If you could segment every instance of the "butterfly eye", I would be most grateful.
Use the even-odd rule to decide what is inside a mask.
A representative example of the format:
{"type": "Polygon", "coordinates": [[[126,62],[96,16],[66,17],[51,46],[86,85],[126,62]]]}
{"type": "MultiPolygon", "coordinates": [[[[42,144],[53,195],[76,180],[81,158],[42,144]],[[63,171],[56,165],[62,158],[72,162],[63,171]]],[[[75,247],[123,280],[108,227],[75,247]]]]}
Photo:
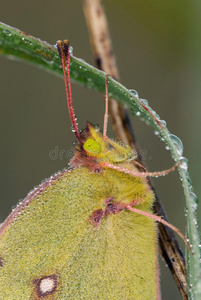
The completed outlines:
{"type": "Polygon", "coordinates": [[[90,154],[100,154],[102,149],[101,150],[101,145],[96,141],[93,139],[89,139],[84,143],[84,147],[83,145],[85,151],[90,154]]]}

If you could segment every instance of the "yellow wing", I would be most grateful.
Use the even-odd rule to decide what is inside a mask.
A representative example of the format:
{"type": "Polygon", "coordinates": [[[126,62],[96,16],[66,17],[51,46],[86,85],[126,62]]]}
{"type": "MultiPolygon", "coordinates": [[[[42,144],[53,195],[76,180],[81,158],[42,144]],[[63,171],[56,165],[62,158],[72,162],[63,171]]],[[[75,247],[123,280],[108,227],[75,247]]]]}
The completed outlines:
{"type": "Polygon", "coordinates": [[[87,168],[79,168],[63,172],[48,180],[31,193],[11,215],[3,225],[1,229],[0,246],[0,300],[41,299],[104,299],[125,299],[145,300],[156,299],[157,258],[156,253],[156,226],[153,220],[126,210],[122,208],[124,203],[127,204],[136,198],[142,198],[143,202],[137,208],[150,212],[154,197],[145,180],[112,170],[105,170],[100,174],[91,173],[87,168]]]}

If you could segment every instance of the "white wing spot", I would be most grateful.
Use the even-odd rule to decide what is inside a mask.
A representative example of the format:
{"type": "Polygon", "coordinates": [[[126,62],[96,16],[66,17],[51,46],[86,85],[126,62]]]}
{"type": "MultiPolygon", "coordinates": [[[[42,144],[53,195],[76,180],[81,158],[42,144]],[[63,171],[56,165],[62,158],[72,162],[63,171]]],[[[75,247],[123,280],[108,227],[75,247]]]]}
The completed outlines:
{"type": "Polygon", "coordinates": [[[56,286],[56,282],[55,282],[54,278],[49,277],[48,279],[48,277],[46,278],[41,279],[39,288],[42,295],[43,294],[50,293],[54,291],[56,286]]]}

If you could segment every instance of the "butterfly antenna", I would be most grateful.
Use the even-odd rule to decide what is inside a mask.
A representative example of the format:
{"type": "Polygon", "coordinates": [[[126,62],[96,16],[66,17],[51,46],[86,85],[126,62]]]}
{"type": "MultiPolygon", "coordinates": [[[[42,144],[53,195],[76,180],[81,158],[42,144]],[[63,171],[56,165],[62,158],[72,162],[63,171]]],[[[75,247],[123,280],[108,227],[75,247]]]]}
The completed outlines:
{"type": "Polygon", "coordinates": [[[75,134],[77,139],[80,140],[80,137],[76,121],[76,119],[73,108],[72,99],[71,81],[70,78],[70,49],[69,42],[68,40],[64,40],[64,42],[60,41],[57,41],[57,47],[58,51],[61,61],[63,70],[65,86],[66,93],[67,99],[68,108],[70,117],[75,134]],[[66,63],[66,69],[65,66],[65,61],[66,63]],[[67,68],[67,73],[66,71],[67,68]]]}
{"type": "Polygon", "coordinates": [[[108,96],[108,74],[106,74],[105,79],[105,112],[104,117],[103,132],[103,139],[105,139],[106,141],[107,137],[107,132],[108,116],[108,99],[109,101],[108,96]]]}

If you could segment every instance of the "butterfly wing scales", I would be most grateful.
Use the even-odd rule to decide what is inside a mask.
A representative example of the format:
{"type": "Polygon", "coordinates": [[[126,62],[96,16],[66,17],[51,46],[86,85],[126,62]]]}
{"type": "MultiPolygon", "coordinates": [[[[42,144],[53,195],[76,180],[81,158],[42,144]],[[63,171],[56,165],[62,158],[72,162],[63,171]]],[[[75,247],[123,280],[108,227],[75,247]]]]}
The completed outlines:
{"type": "Polygon", "coordinates": [[[150,208],[154,198],[144,179],[135,178],[112,170],[105,170],[101,175],[90,172],[87,168],[78,168],[62,173],[41,189],[39,193],[35,193],[33,198],[4,229],[0,241],[0,254],[2,265],[0,269],[0,299],[108,299],[156,299],[156,230],[154,221],[143,216],[124,210],[118,213],[108,215],[103,217],[96,226],[89,220],[96,210],[104,211],[106,206],[105,200],[111,197],[118,201],[128,204],[136,198],[142,196],[145,202],[138,208],[151,212],[150,208]]]}

